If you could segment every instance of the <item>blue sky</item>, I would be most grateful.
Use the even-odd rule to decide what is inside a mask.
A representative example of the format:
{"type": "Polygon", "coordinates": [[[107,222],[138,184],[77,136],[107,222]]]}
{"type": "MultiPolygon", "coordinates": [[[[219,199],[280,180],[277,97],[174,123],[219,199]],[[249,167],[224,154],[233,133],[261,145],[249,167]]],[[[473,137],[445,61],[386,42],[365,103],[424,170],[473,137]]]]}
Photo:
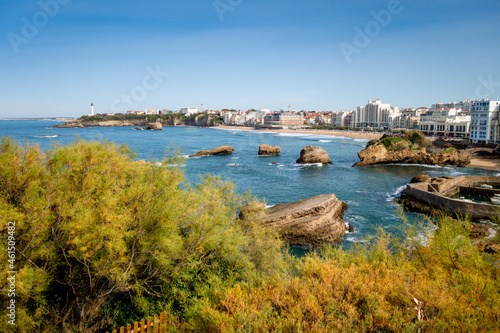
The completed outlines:
{"type": "Polygon", "coordinates": [[[253,108],[287,109],[289,104],[296,110],[351,110],[375,97],[400,108],[428,106],[436,102],[458,101],[467,98],[500,98],[500,2],[481,0],[384,1],[290,0],[177,0],[147,1],[42,0],[38,1],[1,1],[0,10],[0,117],[78,116],[89,113],[90,102],[94,102],[96,112],[106,113],[149,108],[176,109],[187,105],[213,109],[230,108],[242,109],[253,108]]]}

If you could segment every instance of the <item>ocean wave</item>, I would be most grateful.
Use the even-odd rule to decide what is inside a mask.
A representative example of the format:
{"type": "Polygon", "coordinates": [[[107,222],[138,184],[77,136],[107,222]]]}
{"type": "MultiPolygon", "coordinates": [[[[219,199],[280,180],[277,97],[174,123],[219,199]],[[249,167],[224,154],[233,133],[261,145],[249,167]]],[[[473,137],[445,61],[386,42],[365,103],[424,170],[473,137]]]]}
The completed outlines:
{"type": "Polygon", "coordinates": [[[301,167],[322,167],[325,165],[321,163],[307,163],[305,164],[294,164],[294,166],[301,167]]]}
{"type": "Polygon", "coordinates": [[[359,142],[369,142],[370,140],[371,139],[356,138],[355,138],[352,140],[359,142]]]}
{"type": "Polygon", "coordinates": [[[58,134],[54,135],[39,135],[34,137],[43,138],[52,138],[62,136],[58,134]]]}
{"type": "Polygon", "coordinates": [[[398,187],[394,193],[387,193],[387,197],[386,200],[388,202],[392,202],[401,195],[402,192],[406,189],[407,185],[403,185],[403,186],[398,187]]]}
{"type": "Polygon", "coordinates": [[[236,163],[229,163],[225,165],[229,166],[242,166],[240,164],[236,163]]]}
{"type": "Polygon", "coordinates": [[[319,142],[328,143],[334,142],[330,140],[319,140],[319,142]]]}
{"type": "Polygon", "coordinates": [[[299,133],[277,133],[278,135],[276,136],[289,137],[309,137],[313,136],[313,134],[299,133]]]}

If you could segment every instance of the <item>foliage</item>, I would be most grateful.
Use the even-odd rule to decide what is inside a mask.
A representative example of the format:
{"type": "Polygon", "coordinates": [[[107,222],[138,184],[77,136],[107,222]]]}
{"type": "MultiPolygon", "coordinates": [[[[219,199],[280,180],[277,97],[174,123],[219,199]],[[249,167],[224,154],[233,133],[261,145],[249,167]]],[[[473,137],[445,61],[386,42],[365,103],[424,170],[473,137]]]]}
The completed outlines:
{"type": "Polygon", "coordinates": [[[417,130],[412,130],[406,134],[406,138],[414,144],[419,146],[420,147],[427,148],[433,145],[432,144],[425,136],[425,135],[417,130]]]}
{"type": "Polygon", "coordinates": [[[271,332],[372,332],[452,332],[497,331],[500,318],[500,290],[498,262],[500,258],[488,258],[473,246],[468,236],[468,221],[455,222],[443,216],[435,233],[430,228],[424,235],[419,234],[420,228],[409,228],[404,243],[392,239],[382,232],[372,242],[357,246],[348,251],[340,248],[325,247],[320,253],[307,256],[295,266],[298,273],[283,280],[271,280],[256,288],[243,283],[232,288],[217,302],[203,302],[197,306],[197,314],[191,322],[197,332],[271,332]]]}
{"type": "Polygon", "coordinates": [[[185,115],[177,113],[178,114],[127,114],[117,113],[110,115],[104,114],[88,115],[84,115],[78,119],[85,122],[113,121],[120,121],[127,120],[132,121],[136,120],[141,121],[154,122],[158,121],[165,122],[172,121],[175,119],[185,119],[185,115]]]}
{"type": "MultiPolygon", "coordinates": [[[[271,229],[263,229],[253,222],[242,222],[236,218],[238,209],[253,198],[236,195],[232,184],[207,175],[195,187],[187,184],[180,169],[172,166],[182,162],[178,157],[167,158],[160,163],[134,163],[127,148],[107,143],[77,141],[65,147],[56,146],[44,152],[36,146],[20,145],[4,138],[0,147],[0,232],[5,238],[8,221],[16,221],[17,319],[17,331],[44,332],[78,331],[91,332],[109,327],[110,322],[120,323],[155,313],[162,309],[183,315],[197,299],[208,293],[211,288],[220,289],[229,287],[238,282],[253,283],[268,275],[279,276],[283,264],[282,243],[271,229]]],[[[6,286],[7,259],[6,246],[1,246],[1,288],[6,286]]],[[[2,297],[0,315],[5,319],[6,307],[2,297]]]]}
{"type": "Polygon", "coordinates": [[[445,154],[450,154],[456,151],[457,149],[453,147],[450,147],[445,149],[441,152],[445,154]]]}

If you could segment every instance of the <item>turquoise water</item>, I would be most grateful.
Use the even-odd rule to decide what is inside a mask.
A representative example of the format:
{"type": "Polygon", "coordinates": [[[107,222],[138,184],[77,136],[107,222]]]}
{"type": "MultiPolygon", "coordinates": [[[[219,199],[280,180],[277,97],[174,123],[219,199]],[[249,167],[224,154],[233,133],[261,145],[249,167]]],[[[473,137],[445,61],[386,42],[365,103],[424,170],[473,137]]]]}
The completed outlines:
{"type": "MultiPolygon", "coordinates": [[[[200,176],[209,173],[235,182],[238,193],[243,193],[248,191],[262,199],[266,200],[269,205],[295,201],[320,194],[334,193],[338,198],[348,203],[349,207],[344,216],[345,221],[351,223],[355,229],[354,233],[346,234],[344,242],[348,244],[374,234],[377,227],[382,227],[389,233],[398,233],[401,227],[401,221],[396,212],[398,206],[391,201],[404,187],[414,175],[425,173],[433,177],[444,175],[455,176],[471,174],[476,175],[500,175],[500,171],[450,167],[396,165],[353,168],[353,164],[358,161],[357,152],[365,147],[367,140],[309,134],[291,134],[208,128],[182,127],[164,127],[163,131],[136,131],[131,127],[64,129],[48,129],[59,122],[49,121],[0,121],[0,135],[12,136],[18,142],[28,141],[39,144],[45,149],[55,142],[64,144],[74,141],[77,136],[83,139],[106,139],[119,144],[124,143],[136,151],[139,159],[152,160],[160,160],[168,148],[181,148],[182,154],[189,155],[204,149],[209,149],[224,145],[232,145],[236,151],[230,156],[213,156],[188,159],[183,167],[189,182],[197,182],[200,176]],[[295,164],[302,148],[309,145],[316,145],[324,148],[334,164],[325,166],[313,165],[303,166],[295,164]],[[263,143],[281,146],[282,154],[276,157],[261,157],[257,156],[258,146],[263,143]],[[56,137],[39,137],[45,135],[60,135],[56,137]]],[[[415,219],[415,214],[408,214],[411,219],[415,219]]]]}

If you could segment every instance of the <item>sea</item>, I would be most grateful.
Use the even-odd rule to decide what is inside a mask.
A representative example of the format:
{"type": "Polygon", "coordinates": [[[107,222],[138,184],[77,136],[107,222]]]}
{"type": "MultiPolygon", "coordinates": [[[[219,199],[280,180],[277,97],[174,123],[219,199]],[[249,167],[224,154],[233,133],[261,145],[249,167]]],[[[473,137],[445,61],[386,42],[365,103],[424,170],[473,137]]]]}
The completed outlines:
{"type": "MultiPolygon", "coordinates": [[[[189,183],[195,184],[206,174],[219,176],[234,183],[239,194],[249,192],[266,202],[268,206],[296,201],[321,194],[334,194],[349,205],[343,219],[354,227],[354,232],[346,233],[342,245],[348,247],[353,243],[364,241],[381,230],[391,235],[402,235],[404,224],[399,214],[399,207],[394,201],[414,175],[425,174],[432,176],[491,175],[500,176],[500,170],[416,165],[395,165],[360,167],[351,166],[359,160],[357,153],[366,146],[368,140],[303,133],[284,133],[241,130],[237,128],[231,129],[191,127],[164,127],[162,131],[138,131],[131,127],[110,127],[55,129],[50,127],[63,122],[40,120],[0,120],[0,136],[9,136],[19,143],[27,142],[40,145],[43,150],[57,143],[65,145],[78,139],[108,141],[129,146],[137,154],[137,158],[149,161],[159,161],[177,149],[186,156],[204,149],[210,149],[229,144],[235,148],[233,155],[190,158],[181,166],[189,183]],[[304,165],[295,164],[301,149],[309,145],[322,147],[328,154],[333,165],[318,164],[304,165]],[[261,143],[282,147],[280,156],[258,157],[258,148],[261,143]]],[[[422,215],[406,212],[406,216],[412,224],[424,219],[422,215]]]]}

